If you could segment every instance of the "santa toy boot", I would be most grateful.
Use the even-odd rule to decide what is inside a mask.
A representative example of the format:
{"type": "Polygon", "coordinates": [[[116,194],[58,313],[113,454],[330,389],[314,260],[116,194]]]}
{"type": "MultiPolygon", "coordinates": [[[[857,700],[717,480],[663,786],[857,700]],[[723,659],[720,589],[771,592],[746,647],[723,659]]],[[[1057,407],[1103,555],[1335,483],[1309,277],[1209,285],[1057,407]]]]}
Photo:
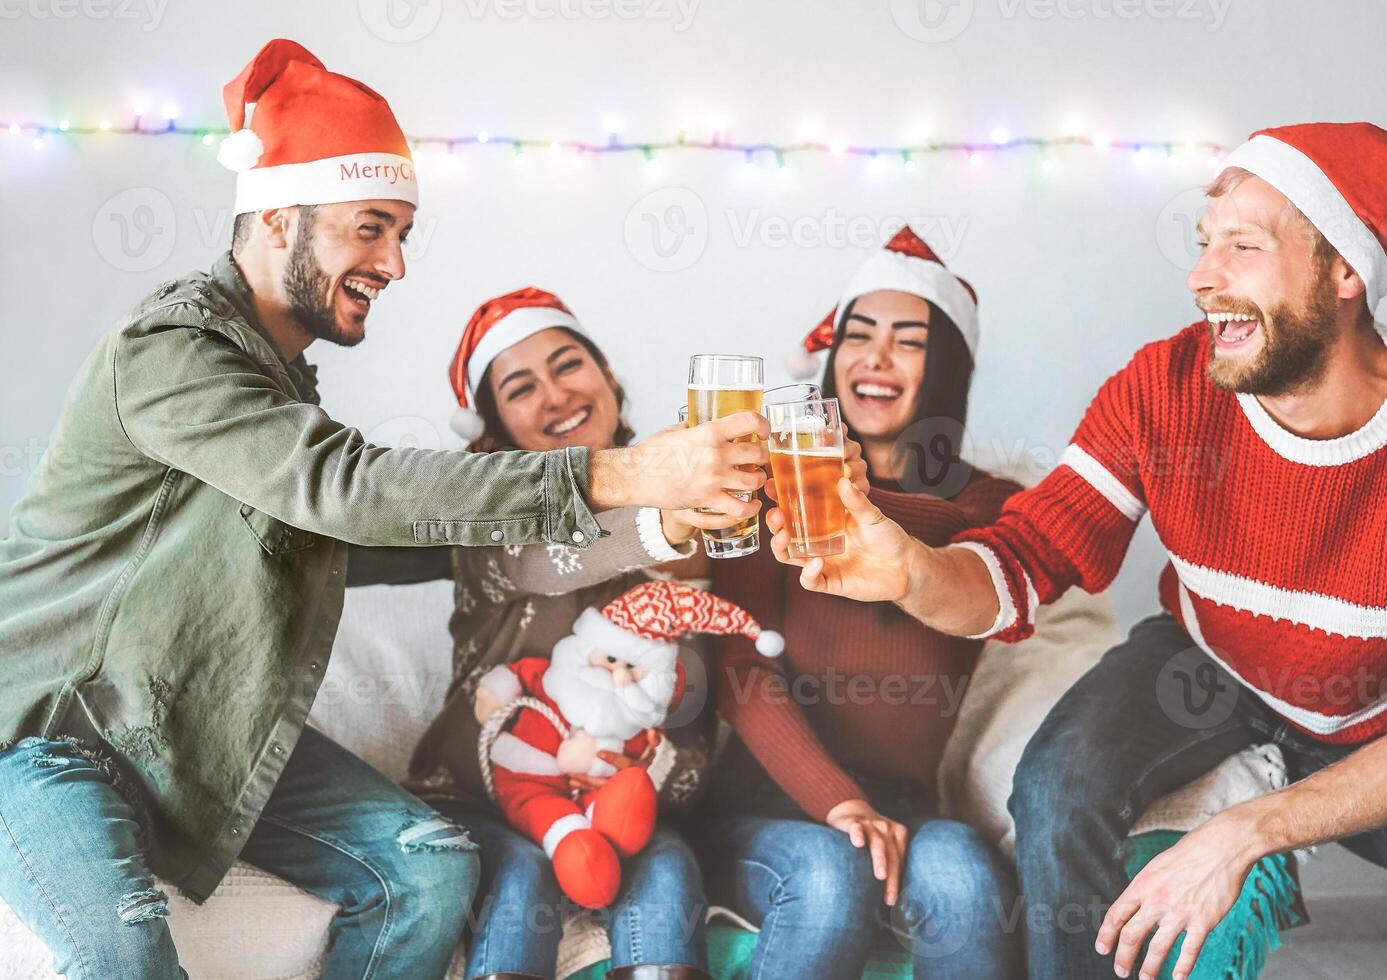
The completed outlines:
{"type": "Polygon", "coordinates": [[[616,899],[621,883],[621,869],[619,856],[605,836],[593,829],[584,827],[567,833],[553,849],[551,860],[556,880],[564,894],[580,906],[591,909],[600,909],[609,905],[616,899]]]}
{"type": "Polygon", "coordinates": [[[653,834],[658,806],[657,793],[648,772],[643,768],[633,766],[620,771],[593,793],[588,811],[593,829],[601,834],[623,858],[630,858],[644,848],[653,834]]]}

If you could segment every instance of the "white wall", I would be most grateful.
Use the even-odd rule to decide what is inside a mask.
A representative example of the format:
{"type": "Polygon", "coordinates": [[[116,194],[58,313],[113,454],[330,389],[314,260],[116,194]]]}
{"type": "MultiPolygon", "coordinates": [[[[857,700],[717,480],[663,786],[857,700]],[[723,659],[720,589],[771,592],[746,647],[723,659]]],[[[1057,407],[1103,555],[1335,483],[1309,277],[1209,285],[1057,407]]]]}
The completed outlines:
{"type": "MultiPolygon", "coordinates": [[[[135,92],[180,104],[184,122],[224,124],[219,90],[264,40],[280,34],[302,40],[329,65],[385,92],[409,132],[602,137],[605,116],[625,117],[629,139],[670,134],[687,118],[698,133],[723,113],[733,136],[794,140],[807,119],[826,137],[880,143],[905,141],[923,123],[932,136],[984,140],[999,125],[1016,135],[1057,135],[1073,113],[1088,133],[1236,142],[1256,127],[1314,119],[1383,121],[1380,57],[1387,7],[1371,0],[896,0],[738,2],[726,0],[414,0],[393,0],[396,23],[413,10],[414,21],[392,34],[384,1],[206,4],[183,0],[0,0],[0,119],[125,120],[135,92]],[[936,39],[912,38],[937,14],[936,39]]],[[[423,202],[409,276],[377,305],[368,342],[354,350],[316,349],[328,410],[384,440],[431,432],[445,446],[451,399],[444,372],[464,319],[480,299],[531,282],[561,293],[608,350],[633,397],[635,426],[645,432],[673,417],[689,353],[706,349],[764,353],[778,383],[782,356],[833,303],[840,285],[895,221],[909,217],[979,289],[984,336],[973,401],[973,433],[981,443],[1053,461],[1099,383],[1145,341],[1174,332],[1194,317],[1182,280],[1190,258],[1185,230],[1209,171],[1202,155],[1175,163],[1069,149],[1045,175],[1030,151],[994,158],[975,170],[958,155],[922,160],[911,175],[892,162],[873,178],[860,160],[793,157],[788,175],[744,179],[739,158],[667,153],[653,176],[636,155],[573,168],[540,152],[518,167],[510,150],[495,145],[464,153],[459,173],[422,158],[423,202]],[[692,231],[663,272],[646,221],[682,217],[692,231]]],[[[50,138],[42,150],[0,132],[0,510],[9,511],[56,417],[68,380],[96,337],[153,284],[210,262],[229,237],[232,180],[194,139],[50,138]]],[[[1145,531],[1115,593],[1126,620],[1153,610],[1159,548],[1145,531]]]]}

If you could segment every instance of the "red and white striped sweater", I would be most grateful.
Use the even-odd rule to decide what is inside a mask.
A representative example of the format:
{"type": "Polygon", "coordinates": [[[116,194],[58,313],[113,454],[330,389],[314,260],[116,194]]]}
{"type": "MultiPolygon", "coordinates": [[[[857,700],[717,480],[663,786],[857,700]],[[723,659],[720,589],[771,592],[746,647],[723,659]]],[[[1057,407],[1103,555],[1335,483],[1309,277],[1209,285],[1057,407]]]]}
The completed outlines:
{"type": "Polygon", "coordinates": [[[1094,593],[1108,587],[1119,570],[1137,524],[1147,511],[1171,561],[1160,576],[1160,602],[1200,646],[1293,725],[1325,741],[1354,745],[1387,731],[1387,402],[1359,431],[1331,440],[1307,440],[1280,427],[1253,396],[1230,394],[1207,380],[1211,339],[1202,320],[1173,337],[1147,346],[1101,388],[1055,470],[1036,487],[1011,498],[996,526],[962,533],[953,540],[980,553],[993,575],[1003,609],[988,636],[1014,641],[1031,633],[1037,604],[1053,601],[1075,583],[1094,593]]]}

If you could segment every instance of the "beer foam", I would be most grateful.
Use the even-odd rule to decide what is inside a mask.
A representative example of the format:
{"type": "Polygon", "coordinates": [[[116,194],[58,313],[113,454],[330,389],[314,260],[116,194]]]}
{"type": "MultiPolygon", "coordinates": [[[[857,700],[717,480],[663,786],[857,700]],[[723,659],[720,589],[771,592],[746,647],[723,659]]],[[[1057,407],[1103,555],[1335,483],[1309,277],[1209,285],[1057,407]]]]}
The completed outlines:
{"type": "Polygon", "coordinates": [[[729,392],[736,391],[748,391],[759,392],[763,391],[763,385],[759,384],[740,385],[718,384],[707,384],[691,383],[687,386],[689,391],[701,391],[716,392],[725,391],[729,392]]]}

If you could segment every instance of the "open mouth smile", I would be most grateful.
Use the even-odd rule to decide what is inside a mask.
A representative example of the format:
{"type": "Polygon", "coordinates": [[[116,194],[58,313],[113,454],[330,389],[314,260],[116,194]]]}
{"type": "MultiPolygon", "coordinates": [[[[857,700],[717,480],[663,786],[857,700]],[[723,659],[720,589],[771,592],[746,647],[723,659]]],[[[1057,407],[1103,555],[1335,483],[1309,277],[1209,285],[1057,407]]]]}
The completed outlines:
{"type": "Polygon", "coordinates": [[[585,406],[570,416],[560,421],[552,423],[543,430],[548,435],[552,437],[567,435],[585,423],[591,418],[593,411],[592,406],[585,406]]]}
{"type": "Polygon", "coordinates": [[[347,301],[349,307],[364,316],[369,310],[373,301],[377,298],[384,287],[373,285],[363,279],[353,277],[344,279],[340,288],[347,301]]]}
{"type": "Polygon", "coordinates": [[[1258,334],[1261,325],[1259,320],[1255,315],[1249,314],[1211,311],[1206,313],[1207,320],[1211,327],[1216,344],[1220,349],[1231,351],[1242,349],[1258,334]]]}
{"type": "Polygon", "coordinates": [[[852,393],[858,401],[869,407],[879,408],[891,405],[903,395],[904,389],[898,386],[874,382],[856,382],[851,386],[852,393]]]}

